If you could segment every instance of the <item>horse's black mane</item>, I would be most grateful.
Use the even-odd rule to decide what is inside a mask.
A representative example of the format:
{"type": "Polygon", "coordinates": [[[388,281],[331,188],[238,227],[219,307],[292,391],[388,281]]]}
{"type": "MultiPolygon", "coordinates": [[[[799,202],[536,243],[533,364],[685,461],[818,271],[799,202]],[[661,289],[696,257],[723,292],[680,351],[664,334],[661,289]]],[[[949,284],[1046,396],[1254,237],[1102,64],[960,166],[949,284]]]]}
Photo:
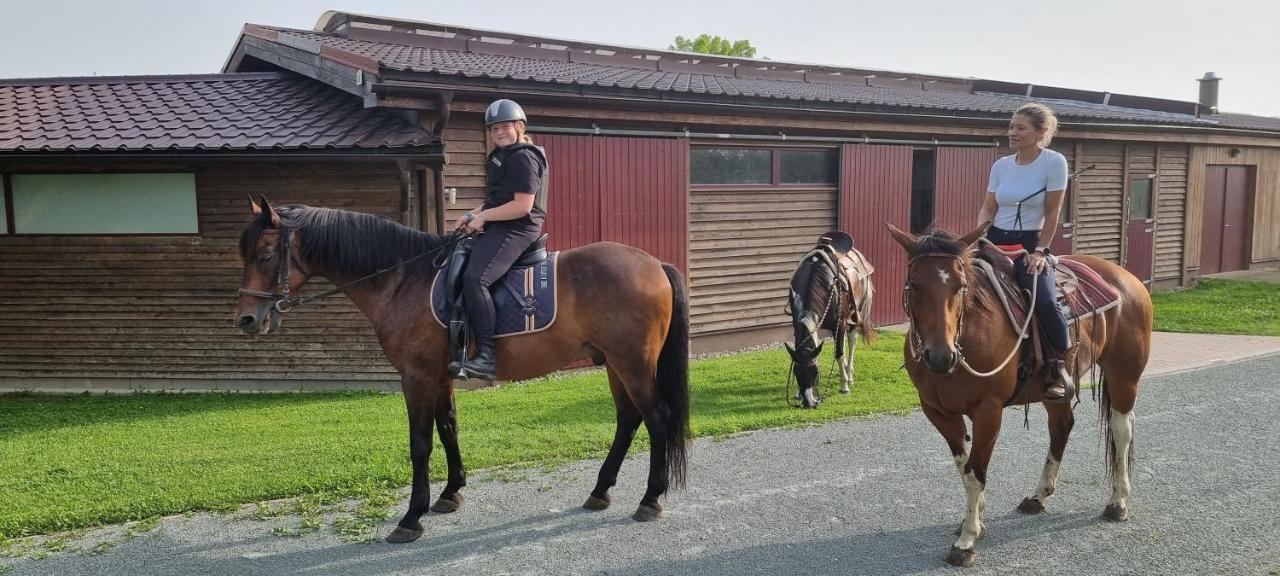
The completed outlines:
{"type": "MultiPolygon", "coordinates": [[[[285,205],[276,209],[284,225],[297,231],[298,255],[302,261],[325,268],[353,279],[376,272],[443,246],[447,241],[447,237],[431,235],[400,224],[386,218],[369,214],[301,205],[285,205]]],[[[260,235],[269,227],[270,214],[262,214],[254,219],[242,234],[239,247],[241,256],[247,260],[260,235]]],[[[406,276],[430,275],[432,271],[431,262],[435,256],[427,256],[406,266],[406,276]]]]}

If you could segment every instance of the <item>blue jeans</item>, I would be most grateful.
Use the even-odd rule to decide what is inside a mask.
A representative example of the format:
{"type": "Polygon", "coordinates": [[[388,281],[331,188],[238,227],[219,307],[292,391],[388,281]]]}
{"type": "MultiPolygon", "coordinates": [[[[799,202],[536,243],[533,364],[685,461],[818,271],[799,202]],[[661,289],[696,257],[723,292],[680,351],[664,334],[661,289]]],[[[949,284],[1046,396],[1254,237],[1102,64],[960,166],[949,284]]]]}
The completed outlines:
{"type": "MultiPolygon", "coordinates": [[[[1036,289],[1036,300],[1033,304],[1033,308],[1046,342],[1060,355],[1070,347],[1070,340],[1067,323],[1057,305],[1057,291],[1052,269],[1035,277],[1036,289]]],[[[986,233],[986,238],[997,245],[1020,245],[1029,251],[1034,249],[1040,238],[1040,230],[1024,231],[1009,231],[992,226],[986,233]]],[[[1024,290],[1032,290],[1033,277],[1027,269],[1027,257],[1015,260],[1015,279],[1024,290]]]]}

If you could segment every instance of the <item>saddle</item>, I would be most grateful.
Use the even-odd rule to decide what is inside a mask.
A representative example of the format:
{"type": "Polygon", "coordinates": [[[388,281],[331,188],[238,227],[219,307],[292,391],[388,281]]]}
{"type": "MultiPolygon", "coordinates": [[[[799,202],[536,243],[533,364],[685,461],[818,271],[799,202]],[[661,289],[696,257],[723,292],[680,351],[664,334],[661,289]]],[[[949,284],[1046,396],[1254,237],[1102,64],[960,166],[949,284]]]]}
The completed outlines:
{"type": "MultiPolygon", "coordinates": [[[[1051,257],[1050,261],[1058,293],[1058,305],[1069,325],[1119,305],[1119,294],[1117,290],[1086,265],[1071,259],[1051,257]]],[[[1014,259],[1022,257],[1022,253],[1015,253],[983,239],[979,242],[974,261],[977,268],[985,273],[1015,330],[1020,330],[1030,310],[1030,294],[1019,286],[1014,275],[1014,259]]],[[[1014,246],[1013,250],[1020,250],[1021,246],[1014,246]]]]}
{"type": "MultiPolygon", "coordinates": [[[[859,251],[855,249],[853,237],[842,231],[830,231],[820,236],[815,246],[803,255],[798,262],[796,270],[808,259],[821,259],[826,261],[831,272],[842,271],[843,273],[834,274],[834,280],[840,283],[840,289],[846,294],[852,294],[853,283],[869,283],[869,276],[874,272],[874,268],[859,251]]],[[[821,327],[812,325],[813,319],[803,319],[798,316],[804,313],[800,295],[793,290],[783,312],[793,317],[793,321],[803,322],[810,331],[814,331],[821,327]]],[[[858,308],[850,303],[853,311],[846,325],[840,327],[844,330],[851,330],[864,321],[858,308]]],[[[837,351],[843,351],[842,338],[837,337],[837,351]]],[[[869,293],[869,287],[864,285],[864,293],[869,293]]]]}
{"type": "MultiPolygon", "coordinates": [[[[1119,305],[1119,292],[1092,269],[1078,261],[1050,256],[1050,262],[1058,292],[1057,305],[1070,326],[1079,326],[1080,321],[1119,305]]],[[[991,285],[1014,330],[1021,331],[1031,309],[1030,293],[1020,288],[1014,275],[1014,260],[1024,256],[1021,246],[1000,247],[982,238],[974,254],[973,263],[991,285]]],[[[1045,344],[1042,340],[1037,322],[1033,315],[1020,356],[1015,391],[1004,405],[1010,406],[1023,394],[1032,374],[1041,372],[1045,344]]]]}
{"type": "MultiPolygon", "coordinates": [[[[544,233],[527,247],[505,275],[491,286],[495,309],[495,337],[546,329],[555,320],[555,306],[554,267],[557,253],[548,253],[547,248],[548,234],[544,233]],[[538,298],[544,292],[550,292],[550,298],[538,298]]],[[[431,292],[431,306],[437,322],[448,329],[452,360],[466,361],[470,334],[463,290],[463,276],[475,239],[469,237],[458,241],[453,250],[434,280],[431,292]]]]}

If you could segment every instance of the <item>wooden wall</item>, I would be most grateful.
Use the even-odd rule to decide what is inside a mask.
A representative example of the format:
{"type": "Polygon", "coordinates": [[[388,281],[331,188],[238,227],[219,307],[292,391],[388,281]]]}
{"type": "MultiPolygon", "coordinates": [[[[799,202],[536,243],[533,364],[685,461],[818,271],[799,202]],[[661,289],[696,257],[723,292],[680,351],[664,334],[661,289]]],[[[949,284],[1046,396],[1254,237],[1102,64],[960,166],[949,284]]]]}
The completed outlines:
{"type": "Polygon", "coordinates": [[[1186,218],[1183,230],[1185,241],[1183,251],[1185,267],[1184,281],[1198,272],[1200,261],[1201,233],[1205,180],[1205,167],[1209,165],[1243,165],[1255,167],[1255,183],[1252,222],[1253,229],[1251,257],[1253,263],[1280,261],[1280,150],[1268,148],[1194,145],[1190,149],[1187,180],[1188,185],[1185,207],[1186,218]]]}
{"type": "MultiPolygon", "coordinates": [[[[193,171],[196,175],[199,236],[0,236],[0,379],[10,387],[39,387],[39,378],[76,379],[87,383],[97,379],[343,380],[398,380],[373,335],[369,322],[341,294],[299,309],[286,318],[280,332],[263,337],[245,336],[232,323],[241,270],[237,249],[239,234],[249,219],[247,195],[265,194],[274,204],[303,203],[397,216],[400,183],[393,163],[382,165],[353,163],[293,165],[152,166],[138,170],[193,171]]],[[[332,287],[325,281],[310,283],[303,292],[313,294],[332,287]]],[[[76,172],[75,167],[62,164],[59,171],[76,172]]],[[[112,169],[131,169],[117,164],[112,169]]]]}

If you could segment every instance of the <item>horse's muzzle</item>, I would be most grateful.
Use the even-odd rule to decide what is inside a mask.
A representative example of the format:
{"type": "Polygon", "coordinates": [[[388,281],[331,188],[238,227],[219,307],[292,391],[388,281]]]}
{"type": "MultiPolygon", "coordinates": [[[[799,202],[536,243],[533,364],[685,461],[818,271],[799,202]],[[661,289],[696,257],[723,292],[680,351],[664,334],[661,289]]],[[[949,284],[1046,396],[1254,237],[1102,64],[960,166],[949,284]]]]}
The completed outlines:
{"type": "Polygon", "coordinates": [[[949,349],[944,352],[940,352],[926,347],[922,352],[921,356],[927,368],[933,372],[938,373],[949,373],[954,369],[958,362],[959,356],[955,351],[949,349]]]}

